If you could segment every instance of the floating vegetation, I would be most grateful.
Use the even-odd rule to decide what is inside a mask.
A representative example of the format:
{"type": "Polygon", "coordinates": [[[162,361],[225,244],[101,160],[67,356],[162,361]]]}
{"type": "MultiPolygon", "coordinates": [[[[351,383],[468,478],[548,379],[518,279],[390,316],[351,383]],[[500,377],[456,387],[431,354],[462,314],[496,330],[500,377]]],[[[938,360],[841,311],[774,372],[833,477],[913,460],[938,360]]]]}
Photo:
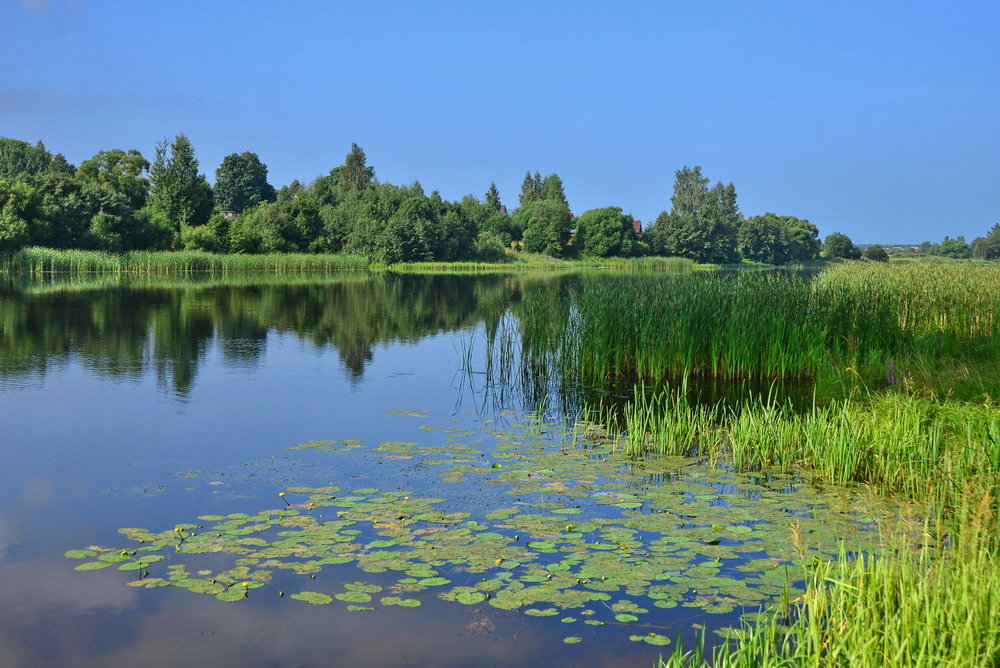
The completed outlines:
{"type": "MultiPolygon", "coordinates": [[[[374,448],[307,447],[323,456],[353,457],[354,450],[389,462],[405,453],[442,481],[471,480],[487,507],[455,510],[447,499],[399,489],[290,486],[280,493],[280,507],[228,514],[207,514],[161,531],[130,527],[119,530],[132,547],[89,547],[67,551],[64,556],[80,561],[77,570],[117,568],[139,574],[129,585],[148,589],[170,586],[232,602],[244,600],[279,577],[314,577],[317,589],[291,594],[292,599],[316,605],[341,605],[352,613],[384,607],[417,607],[434,598],[467,606],[487,606],[538,617],[558,617],[565,624],[647,626],[649,619],[677,607],[715,615],[757,608],[793,589],[801,571],[786,567],[806,557],[821,562],[871,549],[875,538],[873,519],[896,512],[892,504],[852,488],[812,489],[787,472],[740,473],[707,466],[698,460],[676,456],[630,459],[615,451],[613,442],[581,439],[579,430],[559,429],[526,420],[503,429],[491,426],[439,432],[445,443],[394,442],[374,448]],[[320,575],[329,571],[347,583],[332,589],[320,575]],[[447,442],[453,432],[469,442],[447,442]],[[375,583],[350,576],[366,572],[375,583]],[[217,567],[224,555],[230,565],[217,567]]],[[[634,636],[644,643],[663,645],[670,640],[656,633],[634,636]]]]}
{"type": "Polygon", "coordinates": [[[293,450],[301,450],[314,449],[325,452],[333,452],[361,447],[361,440],[357,439],[348,439],[339,441],[312,441],[292,446],[286,449],[293,450]]]}

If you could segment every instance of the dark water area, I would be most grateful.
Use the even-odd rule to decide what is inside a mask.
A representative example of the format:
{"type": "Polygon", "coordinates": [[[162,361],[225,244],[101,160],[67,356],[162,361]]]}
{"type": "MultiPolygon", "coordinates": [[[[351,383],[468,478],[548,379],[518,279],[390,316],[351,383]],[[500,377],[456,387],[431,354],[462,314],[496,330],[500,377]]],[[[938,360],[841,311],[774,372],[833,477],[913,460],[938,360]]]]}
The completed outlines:
{"type": "MultiPolygon", "coordinates": [[[[526,512],[563,512],[566,491],[595,533],[578,538],[567,527],[563,554],[581,553],[615,531],[637,554],[668,531],[636,523],[655,512],[678,512],[663,490],[676,483],[693,519],[714,509],[740,509],[736,524],[755,525],[754,512],[739,506],[768,497],[786,515],[833,523],[815,512],[817,500],[783,503],[798,486],[792,481],[727,480],[688,461],[663,462],[646,471],[610,465],[595,474],[551,465],[546,447],[577,448],[587,439],[557,431],[560,424],[596,399],[631,397],[629,386],[586,387],[524,368],[500,371],[486,353],[504,327],[516,327],[518,303],[541,294],[556,299],[584,279],[578,274],[464,276],[353,274],[322,279],[158,280],[28,281],[0,283],[0,490],[0,661],[4,666],[263,665],[650,665],[663,649],[629,637],[650,632],[691,640],[699,627],[737,626],[741,605],[693,603],[696,593],[677,584],[686,568],[706,567],[711,550],[676,553],[675,608],[653,608],[640,624],[615,622],[610,606],[646,589],[536,617],[481,601],[469,605],[443,599],[434,586],[408,594],[421,602],[417,610],[377,602],[403,574],[360,568],[387,532],[365,514],[383,492],[442,498],[436,509],[469,515],[427,530],[479,549],[475,533],[490,525],[489,539],[523,545],[524,525],[485,516],[513,503],[526,512]],[[263,513],[279,524],[289,503],[314,516],[303,495],[277,493],[298,486],[363,490],[346,512],[356,513],[360,558],[307,573],[279,569],[242,601],[228,602],[176,586],[136,587],[136,573],[110,567],[83,573],[63,552],[79,548],[136,549],[120,527],[163,532],[200,516],[263,513]],[[385,588],[366,612],[347,611],[341,601],[314,606],[277,592],[328,591],[357,580],[385,588]],[[533,451],[511,453],[500,427],[522,433],[539,405],[554,422],[537,424],[517,445],[533,451]],[[301,443],[358,439],[350,448],[293,448],[301,443]],[[602,486],[623,506],[608,509],[596,491],[602,486]],[[517,479],[510,461],[531,462],[531,471],[517,479]],[[582,625],[581,609],[608,624],[582,625]],[[381,447],[404,442],[426,451],[381,447]],[[626,541],[615,525],[633,523],[626,541]]],[[[742,561],[760,558],[785,538],[775,514],[759,519],[767,543],[701,540],[704,545],[739,549],[736,561],[709,563],[713,575],[735,576],[742,561]]],[[[218,573],[235,566],[226,550],[189,556],[171,544],[148,569],[152,577],[166,577],[168,563],[218,573]]],[[[434,568],[454,587],[493,577],[459,558],[434,568]]],[[[541,548],[525,566],[506,558],[503,591],[551,561],[556,550],[541,548]]],[[[714,521],[689,521],[683,543],[699,538],[714,521]]],[[[563,571],[595,566],[589,557],[570,557],[563,571]]],[[[270,529],[245,529],[269,544],[278,539],[270,529]]],[[[423,544],[406,536],[415,554],[425,555],[423,544]]],[[[732,388],[706,388],[702,391],[724,397],[732,388]]],[[[856,525],[845,505],[836,512],[856,525]]],[[[758,599],[738,600],[756,611],[758,599]]],[[[847,492],[836,503],[854,504],[847,492]]]]}

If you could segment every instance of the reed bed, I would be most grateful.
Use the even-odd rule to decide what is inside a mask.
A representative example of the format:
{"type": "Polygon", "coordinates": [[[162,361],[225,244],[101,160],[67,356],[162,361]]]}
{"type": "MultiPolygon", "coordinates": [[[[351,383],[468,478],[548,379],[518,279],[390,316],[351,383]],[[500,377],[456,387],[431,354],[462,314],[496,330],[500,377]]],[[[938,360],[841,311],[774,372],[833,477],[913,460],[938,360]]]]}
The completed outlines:
{"type": "Polygon", "coordinates": [[[725,461],[738,470],[768,469],[802,473],[834,484],[862,483],[884,493],[895,493],[919,500],[934,489],[944,503],[969,481],[983,475],[1000,477],[1000,409],[991,403],[975,404],[953,401],[934,402],[917,396],[895,393],[875,395],[865,401],[839,400],[801,412],[763,397],[736,405],[701,406],[687,401],[682,392],[662,391],[648,394],[637,388],[633,402],[625,407],[622,427],[617,427],[611,414],[605,413],[604,421],[630,455],[658,454],[703,456],[711,461],[725,461]]]}
{"type": "Polygon", "coordinates": [[[366,269],[369,265],[363,257],[345,254],[271,254],[263,255],[217,254],[195,251],[139,251],[117,254],[96,251],[64,250],[30,247],[21,250],[0,260],[0,271],[31,275],[55,273],[85,273],[175,275],[204,272],[223,273],[250,272],[292,274],[366,269]]]}
{"type": "MultiPolygon", "coordinates": [[[[735,637],[716,647],[709,658],[703,635],[696,647],[686,652],[679,644],[670,656],[657,662],[659,668],[714,666],[718,668],[798,666],[892,666],[922,668],[955,667],[975,668],[1000,665],[1000,627],[996,622],[1000,601],[1000,526],[997,515],[996,479],[971,481],[959,496],[950,517],[934,525],[927,519],[915,526],[905,526],[867,554],[842,554],[838,560],[808,563],[803,556],[805,594],[780,606],[755,623],[746,623],[735,637]]],[[[933,508],[923,511],[924,516],[936,514],[933,508]]]]}
{"type": "MultiPolygon", "coordinates": [[[[690,375],[715,378],[794,378],[815,380],[825,395],[842,395],[860,386],[869,389],[907,382],[908,388],[936,390],[934,372],[965,363],[998,377],[981,384],[986,391],[1000,385],[995,363],[1000,346],[1000,266],[951,263],[884,265],[853,263],[831,267],[815,278],[776,273],[744,272],[615,275],[582,280],[577,290],[563,294],[566,304],[554,311],[566,315],[546,339],[533,338],[531,350],[547,347],[564,371],[594,381],[615,378],[656,382],[690,375]]],[[[534,336],[540,329],[532,318],[551,321],[552,309],[522,306],[522,330],[534,336]]],[[[963,382],[973,394],[977,378],[972,375],[963,382]]]]}

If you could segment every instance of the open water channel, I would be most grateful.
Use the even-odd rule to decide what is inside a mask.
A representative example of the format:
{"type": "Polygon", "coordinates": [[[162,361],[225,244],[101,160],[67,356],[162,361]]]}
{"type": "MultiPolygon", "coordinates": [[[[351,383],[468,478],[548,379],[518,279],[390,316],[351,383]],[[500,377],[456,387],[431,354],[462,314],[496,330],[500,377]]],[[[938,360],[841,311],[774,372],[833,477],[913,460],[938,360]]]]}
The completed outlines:
{"type": "Polygon", "coordinates": [[[713,642],[745,612],[755,612],[801,578],[801,559],[865,546],[881,508],[857,490],[815,489],[788,476],[734,473],[685,458],[624,459],[599,428],[572,423],[585,404],[622,392],[496,369],[487,355],[492,332],[516,332],[519,302],[541,295],[557,299],[580,278],[575,274],[465,276],[360,274],[326,278],[163,281],[123,278],[8,282],[0,287],[0,659],[4,666],[630,665],[649,666],[680,637],[689,643],[702,627],[713,642]]]}

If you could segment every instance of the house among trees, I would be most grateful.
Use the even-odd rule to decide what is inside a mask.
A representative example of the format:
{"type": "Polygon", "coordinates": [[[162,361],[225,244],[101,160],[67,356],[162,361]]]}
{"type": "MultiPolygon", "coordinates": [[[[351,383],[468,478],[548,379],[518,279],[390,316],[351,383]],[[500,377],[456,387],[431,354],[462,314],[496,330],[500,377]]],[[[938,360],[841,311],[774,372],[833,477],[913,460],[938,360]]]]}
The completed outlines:
{"type": "Polygon", "coordinates": [[[636,236],[643,236],[642,222],[639,220],[632,220],[633,228],[636,236]]]}

